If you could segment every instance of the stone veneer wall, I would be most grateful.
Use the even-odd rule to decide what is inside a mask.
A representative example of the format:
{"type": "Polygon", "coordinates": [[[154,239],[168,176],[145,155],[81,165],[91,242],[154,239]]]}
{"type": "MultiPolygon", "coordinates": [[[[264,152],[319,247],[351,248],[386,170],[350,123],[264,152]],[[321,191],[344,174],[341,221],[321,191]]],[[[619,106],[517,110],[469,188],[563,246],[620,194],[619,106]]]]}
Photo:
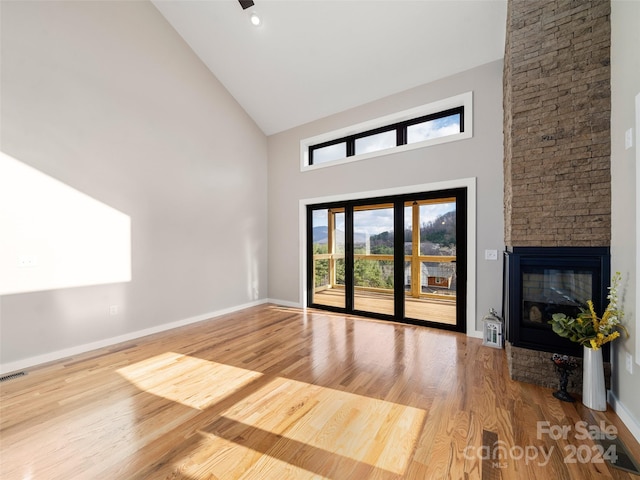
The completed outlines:
{"type": "MultiPolygon", "coordinates": [[[[551,360],[552,354],[545,352],[538,351],[516,347],[507,342],[506,347],[506,352],[510,376],[514,380],[530,383],[557,390],[559,389],[559,378],[551,360]]],[[[578,365],[577,369],[570,375],[567,391],[582,394],[582,358],[575,358],[578,365]]],[[[611,364],[607,362],[604,363],[606,389],[610,388],[610,384],[611,364]]]]}
{"type": "MultiPolygon", "coordinates": [[[[508,0],[504,77],[504,181],[505,245],[512,246],[609,246],[611,225],[610,128],[610,0],[508,0]]],[[[507,356],[511,378],[552,388],[558,388],[557,375],[550,359],[552,352],[538,352],[507,345],[507,356]]],[[[581,367],[570,380],[570,391],[581,391],[581,367]]]]}
{"type": "Polygon", "coordinates": [[[610,242],[610,39],[610,0],[508,0],[504,77],[504,125],[505,243],[509,246],[608,246],[610,242]]]}

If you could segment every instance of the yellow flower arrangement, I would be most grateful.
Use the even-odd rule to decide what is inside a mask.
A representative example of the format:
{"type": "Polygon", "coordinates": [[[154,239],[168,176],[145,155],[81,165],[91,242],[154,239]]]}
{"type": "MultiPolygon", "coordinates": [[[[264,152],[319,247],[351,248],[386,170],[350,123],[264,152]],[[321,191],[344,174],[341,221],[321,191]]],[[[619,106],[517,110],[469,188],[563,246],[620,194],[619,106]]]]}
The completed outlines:
{"type": "Polygon", "coordinates": [[[550,322],[554,332],[560,336],[592,349],[597,350],[605,344],[614,340],[619,337],[622,331],[628,336],[627,330],[621,323],[623,312],[619,307],[617,290],[621,279],[620,273],[616,272],[612,279],[608,297],[609,303],[601,318],[596,314],[592,300],[587,301],[587,309],[583,308],[576,318],[568,317],[562,313],[553,314],[550,322]]]}

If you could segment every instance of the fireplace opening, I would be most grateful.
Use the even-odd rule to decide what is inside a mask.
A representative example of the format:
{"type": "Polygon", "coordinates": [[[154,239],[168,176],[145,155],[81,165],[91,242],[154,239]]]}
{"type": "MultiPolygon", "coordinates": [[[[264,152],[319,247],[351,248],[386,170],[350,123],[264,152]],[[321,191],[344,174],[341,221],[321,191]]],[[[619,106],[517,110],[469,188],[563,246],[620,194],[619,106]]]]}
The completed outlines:
{"type": "MultiPolygon", "coordinates": [[[[561,337],[554,333],[549,323],[554,313],[563,313],[569,316],[576,316],[582,308],[586,308],[588,299],[593,301],[596,312],[601,313],[606,301],[610,275],[610,255],[608,247],[509,247],[505,252],[503,294],[503,313],[505,318],[506,340],[517,347],[582,357],[582,347],[576,343],[561,337]]],[[[602,350],[607,361],[609,348],[602,350]]]]}

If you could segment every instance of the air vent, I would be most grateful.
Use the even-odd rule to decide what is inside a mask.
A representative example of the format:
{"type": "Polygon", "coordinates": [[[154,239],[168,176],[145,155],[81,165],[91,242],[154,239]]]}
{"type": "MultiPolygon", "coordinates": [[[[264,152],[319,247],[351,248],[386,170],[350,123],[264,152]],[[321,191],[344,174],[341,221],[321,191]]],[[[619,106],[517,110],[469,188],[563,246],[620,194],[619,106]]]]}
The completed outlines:
{"type": "Polygon", "coordinates": [[[26,374],[23,370],[22,372],[18,372],[7,375],[0,377],[0,382],[4,382],[7,381],[23,376],[27,375],[26,374]]]}

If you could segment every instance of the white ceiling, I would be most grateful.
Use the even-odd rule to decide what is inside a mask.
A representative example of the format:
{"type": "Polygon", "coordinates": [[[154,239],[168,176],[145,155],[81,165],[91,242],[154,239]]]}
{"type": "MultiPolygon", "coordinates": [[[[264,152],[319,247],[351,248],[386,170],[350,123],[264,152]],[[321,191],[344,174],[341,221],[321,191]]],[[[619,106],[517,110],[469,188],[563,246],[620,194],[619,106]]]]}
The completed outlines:
{"type": "Polygon", "coordinates": [[[255,0],[255,7],[243,11],[237,0],[152,0],[155,6],[267,135],[276,133],[503,57],[506,19],[506,0],[255,0]],[[259,14],[263,23],[257,28],[249,23],[249,14],[252,10],[259,14]]]}

